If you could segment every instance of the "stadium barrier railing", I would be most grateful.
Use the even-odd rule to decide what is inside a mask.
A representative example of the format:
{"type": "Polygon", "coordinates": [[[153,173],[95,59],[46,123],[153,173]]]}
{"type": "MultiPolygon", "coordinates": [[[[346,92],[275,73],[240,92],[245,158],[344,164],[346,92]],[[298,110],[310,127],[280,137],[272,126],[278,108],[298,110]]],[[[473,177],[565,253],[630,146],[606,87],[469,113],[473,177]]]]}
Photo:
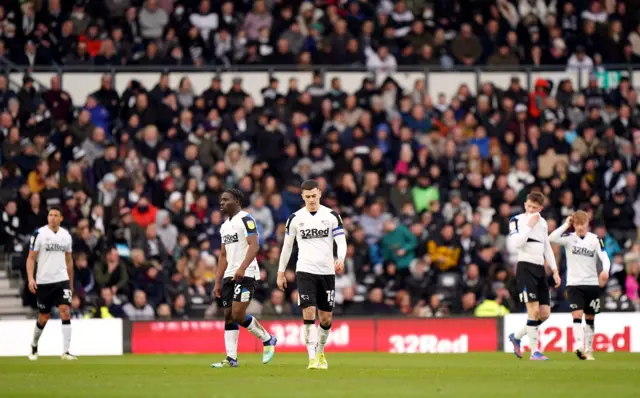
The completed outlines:
{"type": "MultiPolygon", "coordinates": [[[[170,87],[175,88],[183,77],[190,78],[195,93],[199,94],[210,86],[211,80],[214,76],[220,77],[223,91],[228,91],[234,78],[242,78],[243,88],[255,101],[258,106],[262,105],[262,89],[268,86],[270,78],[276,78],[280,81],[279,92],[286,95],[289,78],[297,79],[299,89],[304,90],[312,81],[314,70],[301,70],[286,66],[235,67],[229,70],[210,65],[200,68],[151,66],[100,67],[90,66],[40,67],[29,69],[5,62],[2,69],[14,85],[20,84],[25,73],[29,73],[38,86],[48,86],[52,76],[60,75],[62,88],[70,94],[76,106],[83,106],[87,96],[99,88],[102,77],[106,74],[113,76],[114,88],[122,94],[131,80],[136,80],[149,90],[157,84],[161,73],[169,73],[170,87]]],[[[574,89],[580,89],[587,86],[590,76],[595,75],[601,88],[617,87],[619,80],[624,76],[628,77],[634,86],[640,86],[640,65],[608,65],[594,70],[580,69],[567,69],[563,67],[547,67],[541,68],[529,66],[509,67],[457,67],[453,69],[413,67],[402,67],[393,72],[377,72],[364,69],[324,66],[314,69],[321,72],[324,85],[328,88],[333,78],[340,78],[343,90],[351,95],[361,87],[364,78],[370,78],[380,85],[390,76],[404,90],[412,91],[416,81],[423,80],[427,92],[435,98],[440,93],[445,94],[449,100],[462,84],[467,84],[472,94],[476,94],[483,83],[488,82],[501,89],[507,89],[513,77],[518,77],[524,89],[533,89],[538,78],[553,82],[553,91],[563,79],[572,81],[574,89]]]]}
{"type": "MultiPolygon", "coordinates": [[[[507,339],[508,335],[522,327],[526,321],[526,314],[512,314],[501,318],[431,318],[427,319],[409,318],[335,318],[327,349],[331,352],[373,352],[431,354],[481,352],[511,352],[511,345],[507,339]]],[[[83,319],[72,321],[73,331],[71,353],[81,356],[120,355],[125,353],[140,354],[220,354],[225,352],[223,335],[224,320],[161,321],[133,322],[116,319],[83,319]]],[[[604,313],[597,316],[594,343],[595,352],[640,352],[640,313],[604,313]]],[[[0,333],[0,356],[24,356],[28,355],[34,324],[34,320],[0,320],[0,333]]],[[[540,348],[546,352],[567,352],[572,350],[572,316],[567,313],[558,313],[551,316],[542,326],[540,334],[540,348]]],[[[266,329],[278,337],[278,352],[305,352],[301,320],[289,319],[260,320],[266,329]]],[[[40,355],[60,355],[62,348],[61,321],[49,321],[40,341],[39,350],[40,355]]],[[[262,345],[246,331],[242,329],[238,350],[242,353],[262,352],[262,345]]],[[[528,343],[525,337],[523,346],[528,350],[528,343]]]]}

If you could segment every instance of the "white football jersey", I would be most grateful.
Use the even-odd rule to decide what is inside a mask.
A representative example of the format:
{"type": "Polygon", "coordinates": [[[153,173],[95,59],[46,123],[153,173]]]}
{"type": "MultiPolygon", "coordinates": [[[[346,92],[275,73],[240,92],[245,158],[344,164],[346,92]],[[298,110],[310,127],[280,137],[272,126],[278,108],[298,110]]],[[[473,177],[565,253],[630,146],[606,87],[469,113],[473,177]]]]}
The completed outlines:
{"type": "Polygon", "coordinates": [[[558,268],[548,238],[548,226],[546,221],[542,216],[533,228],[529,228],[528,223],[530,215],[523,213],[511,218],[509,224],[509,235],[508,240],[518,249],[518,262],[526,262],[543,266],[546,259],[552,269],[558,268]]]}
{"type": "Polygon", "coordinates": [[[36,230],[32,236],[30,242],[30,250],[37,253],[36,263],[37,267],[36,276],[36,284],[49,284],[69,280],[65,256],[72,251],[72,237],[66,229],[60,227],[57,232],[53,232],[47,225],[36,230]]]}
{"type": "Polygon", "coordinates": [[[567,224],[563,224],[549,236],[550,241],[561,245],[565,247],[565,253],[567,261],[567,286],[599,286],[597,266],[598,257],[602,263],[603,271],[608,272],[610,267],[610,261],[604,247],[604,242],[591,232],[587,233],[583,239],[574,233],[564,234],[569,227],[567,224]]]}
{"type": "MultiPolygon", "coordinates": [[[[249,246],[247,239],[250,236],[258,234],[256,223],[252,216],[248,213],[244,211],[240,211],[234,216],[226,220],[221,227],[221,239],[226,251],[227,267],[225,271],[224,277],[233,277],[245,258],[249,246]]],[[[245,277],[259,279],[260,273],[257,261],[255,257],[245,271],[245,277]]]]}
{"type": "Polygon", "coordinates": [[[295,271],[305,272],[318,275],[334,275],[334,237],[344,235],[342,220],[340,216],[329,208],[321,205],[316,213],[311,213],[305,208],[300,209],[289,217],[286,224],[286,234],[294,237],[298,245],[298,257],[295,271]]]}

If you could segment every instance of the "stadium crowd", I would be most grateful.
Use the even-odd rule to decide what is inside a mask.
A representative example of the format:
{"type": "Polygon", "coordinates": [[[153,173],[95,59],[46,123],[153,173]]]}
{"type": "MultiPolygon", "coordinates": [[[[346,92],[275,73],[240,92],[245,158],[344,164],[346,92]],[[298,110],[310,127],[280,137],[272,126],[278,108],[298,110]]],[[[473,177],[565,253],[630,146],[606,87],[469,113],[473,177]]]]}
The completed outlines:
{"type": "Polygon", "coordinates": [[[85,66],[154,65],[296,65],[304,69],[317,65],[339,65],[389,70],[399,65],[442,66],[488,64],[498,66],[531,65],[565,65],[582,68],[602,64],[637,63],[640,58],[640,31],[638,27],[639,0],[395,0],[317,0],[313,1],[245,0],[212,2],[208,0],[6,0],[0,6],[0,56],[24,66],[37,66],[57,64],[85,66]]]}
{"type": "MultiPolygon", "coordinates": [[[[262,91],[264,106],[259,107],[242,89],[248,83],[236,78],[230,91],[223,93],[219,78],[213,77],[210,87],[192,87],[187,75],[173,88],[164,74],[154,88],[132,80],[124,93],[115,92],[109,74],[78,110],[56,76],[42,92],[27,73],[19,90],[13,90],[4,76],[0,76],[0,200],[3,204],[0,238],[6,252],[25,254],[29,233],[46,222],[46,208],[62,205],[66,225],[74,235],[75,284],[74,317],[126,317],[132,319],[183,319],[217,314],[211,291],[219,253],[221,216],[217,204],[222,190],[234,186],[246,193],[246,209],[256,218],[260,231],[262,280],[249,312],[270,316],[300,314],[291,259],[287,292],[274,289],[285,219],[301,205],[300,182],[316,177],[324,193],[323,203],[341,212],[348,235],[346,271],[336,279],[337,314],[403,314],[423,317],[519,311],[513,275],[514,251],[506,241],[510,216],[522,211],[523,197],[536,188],[547,194],[550,230],[578,208],[588,211],[612,261],[612,278],[604,292],[603,311],[640,310],[639,186],[640,112],[637,92],[624,75],[617,87],[602,89],[592,75],[588,87],[580,91],[568,80],[558,84],[540,78],[530,92],[514,77],[506,91],[484,81],[476,96],[463,84],[453,98],[426,92],[423,80],[405,92],[390,77],[379,86],[367,78],[356,93],[343,92],[339,77],[325,85],[319,71],[308,88],[289,80],[287,95],[278,94],[277,79],[262,91]]],[[[154,0],[28,1],[0,5],[0,56],[22,65],[175,65],[190,64],[299,65],[342,64],[388,70],[398,65],[549,64],[591,68],[594,64],[634,62],[640,54],[640,35],[632,1],[557,2],[540,0],[502,1],[404,1],[228,2],[154,0]]],[[[554,310],[567,311],[563,288],[552,292],[554,310]]],[[[566,266],[562,252],[555,248],[563,273],[566,266]]],[[[24,302],[34,306],[34,298],[25,290],[24,302]]]]}

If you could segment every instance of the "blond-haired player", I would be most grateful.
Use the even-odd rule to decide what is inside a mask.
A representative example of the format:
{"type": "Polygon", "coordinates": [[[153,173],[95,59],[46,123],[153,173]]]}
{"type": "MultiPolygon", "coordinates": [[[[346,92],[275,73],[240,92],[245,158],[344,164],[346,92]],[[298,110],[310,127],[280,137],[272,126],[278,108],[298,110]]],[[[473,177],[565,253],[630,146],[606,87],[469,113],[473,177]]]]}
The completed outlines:
{"type": "Polygon", "coordinates": [[[575,342],[574,351],[581,360],[594,360],[593,353],[594,324],[595,316],[600,311],[600,288],[605,285],[609,277],[610,261],[604,247],[604,242],[593,233],[589,232],[589,215],[583,211],[577,211],[571,216],[567,218],[566,222],[549,235],[549,240],[564,247],[567,260],[567,292],[573,319],[573,335],[575,342]],[[602,270],[598,275],[597,266],[598,257],[602,263],[602,270]],[[572,225],[575,231],[571,233],[565,233],[572,225]],[[585,327],[582,326],[583,314],[585,319],[585,327]]]}

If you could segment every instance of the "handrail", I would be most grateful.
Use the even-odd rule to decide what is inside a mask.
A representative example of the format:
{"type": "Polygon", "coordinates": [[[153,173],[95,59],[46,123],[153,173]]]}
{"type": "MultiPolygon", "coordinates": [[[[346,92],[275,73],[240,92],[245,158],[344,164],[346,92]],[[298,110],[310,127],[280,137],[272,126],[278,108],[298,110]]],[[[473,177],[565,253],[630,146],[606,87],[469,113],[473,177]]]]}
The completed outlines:
{"type": "MultiPolygon", "coordinates": [[[[356,92],[354,74],[360,74],[359,85],[362,77],[372,78],[375,82],[381,83],[388,75],[406,88],[418,79],[423,80],[427,92],[453,95],[454,87],[443,82],[441,77],[445,76],[449,80],[460,80],[460,84],[468,84],[472,91],[477,91],[484,82],[499,84],[504,90],[508,85],[509,77],[519,76],[523,87],[531,89],[538,78],[546,78],[555,82],[554,90],[562,79],[570,78],[578,90],[586,88],[590,75],[590,71],[551,65],[542,67],[532,65],[510,66],[456,66],[452,68],[416,66],[401,66],[392,71],[373,71],[363,67],[352,67],[341,65],[323,65],[306,69],[293,65],[280,66],[276,65],[236,65],[226,68],[219,65],[205,65],[201,67],[154,65],[150,66],[132,65],[120,66],[70,65],[37,66],[31,67],[18,65],[4,59],[0,64],[0,72],[5,74],[29,72],[41,90],[50,86],[36,79],[46,80],[49,73],[59,75],[63,89],[69,91],[77,106],[83,104],[88,91],[88,86],[75,84],[90,75],[110,75],[115,87],[122,91],[129,80],[164,72],[169,73],[174,76],[181,75],[220,77],[226,85],[235,74],[261,74],[260,80],[265,86],[264,76],[282,78],[288,74],[303,74],[308,76],[314,72],[318,72],[325,87],[329,86],[329,78],[344,76],[346,80],[342,84],[350,87],[351,92],[356,92]]],[[[633,72],[637,70],[640,74],[640,64],[607,64],[592,70],[607,88],[612,88],[622,76],[629,77],[632,86],[640,86],[640,75],[633,72]]],[[[253,95],[260,95],[258,87],[249,87],[253,95]]]]}
{"type": "MultiPolygon", "coordinates": [[[[3,67],[2,70],[6,70],[8,72],[14,71],[26,73],[31,73],[35,72],[33,69],[26,66],[22,66],[14,63],[4,57],[0,57],[0,63],[3,67]]],[[[32,76],[33,81],[35,82],[39,91],[41,91],[45,88],[49,88],[49,84],[45,84],[40,81],[32,76]]],[[[11,79],[8,79],[10,83],[12,83],[18,87],[18,88],[22,88],[22,83],[13,82],[11,79]]]]}
{"type": "MultiPolygon", "coordinates": [[[[17,65],[7,60],[6,62],[12,69],[22,72],[26,70],[33,72],[55,72],[59,73],[70,72],[114,73],[121,72],[210,72],[214,73],[233,72],[306,72],[312,71],[339,72],[376,72],[365,67],[342,65],[327,65],[303,67],[299,65],[233,65],[226,67],[219,65],[203,65],[199,67],[183,65],[134,65],[112,66],[82,65],[64,65],[36,66],[30,67],[17,65]]],[[[530,65],[506,66],[499,65],[495,66],[483,65],[474,66],[458,65],[451,68],[415,65],[416,66],[399,66],[393,71],[397,73],[422,72],[516,72],[557,72],[569,70],[566,66],[558,65],[546,65],[542,66],[530,65]]],[[[608,64],[600,66],[606,70],[624,70],[629,71],[640,70],[640,64],[608,64]]]]}

